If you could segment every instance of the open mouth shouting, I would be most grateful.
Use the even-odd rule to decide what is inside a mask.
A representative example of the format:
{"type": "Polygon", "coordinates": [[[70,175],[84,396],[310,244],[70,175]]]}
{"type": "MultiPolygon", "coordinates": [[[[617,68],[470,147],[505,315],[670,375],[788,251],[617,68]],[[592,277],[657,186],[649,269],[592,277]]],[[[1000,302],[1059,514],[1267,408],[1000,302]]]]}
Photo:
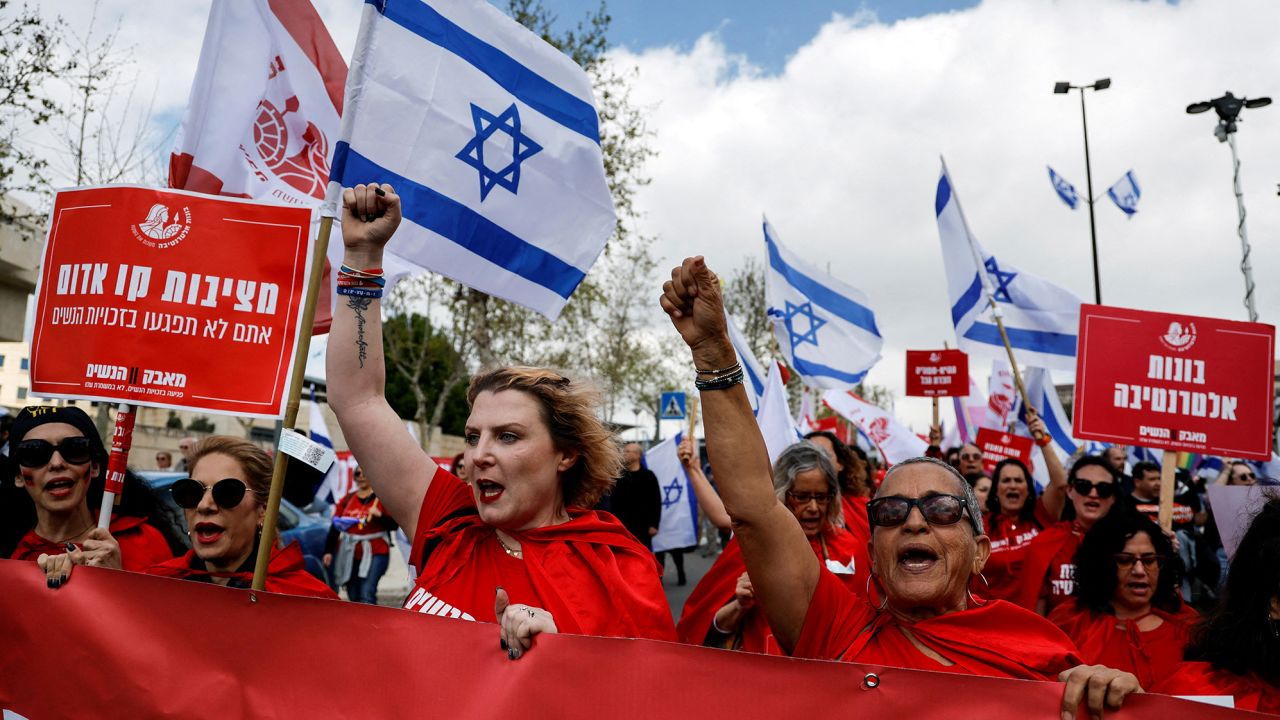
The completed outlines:
{"type": "Polygon", "coordinates": [[[225,532],[225,528],[217,523],[207,521],[203,521],[196,524],[193,530],[193,538],[202,545],[210,545],[222,538],[225,532]]]}
{"type": "Polygon", "coordinates": [[[502,485],[487,479],[479,479],[476,482],[479,502],[487,504],[495,502],[502,496],[506,488],[502,485]]]}
{"type": "Polygon", "coordinates": [[[899,569],[909,573],[923,573],[929,571],[937,564],[939,557],[937,551],[927,545],[915,543],[906,545],[899,549],[897,559],[899,569]]]}
{"type": "Polygon", "coordinates": [[[76,483],[73,479],[67,478],[59,478],[47,482],[44,487],[44,492],[56,499],[64,499],[70,497],[74,490],[76,483]]]}

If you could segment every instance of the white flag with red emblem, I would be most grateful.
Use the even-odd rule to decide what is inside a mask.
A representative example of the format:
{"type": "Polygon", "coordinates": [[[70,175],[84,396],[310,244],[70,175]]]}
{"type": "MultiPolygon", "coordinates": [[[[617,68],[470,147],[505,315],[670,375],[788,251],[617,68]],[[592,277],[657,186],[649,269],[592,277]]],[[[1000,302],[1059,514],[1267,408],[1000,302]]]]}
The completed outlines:
{"type": "Polygon", "coordinates": [[[855,424],[874,444],[885,461],[892,464],[911,458],[924,455],[928,444],[912,431],[895,420],[888,412],[845,391],[829,390],[823,396],[823,402],[835,412],[855,424]]]}

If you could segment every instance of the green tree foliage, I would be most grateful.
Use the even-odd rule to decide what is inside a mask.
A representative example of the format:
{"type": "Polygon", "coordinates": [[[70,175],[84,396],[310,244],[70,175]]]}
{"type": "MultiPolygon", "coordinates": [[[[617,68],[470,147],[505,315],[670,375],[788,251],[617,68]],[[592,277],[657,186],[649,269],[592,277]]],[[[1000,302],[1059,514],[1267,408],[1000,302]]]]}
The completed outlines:
{"type": "Polygon", "coordinates": [[[211,433],[216,432],[216,426],[206,416],[197,416],[190,421],[187,426],[187,430],[197,432],[211,433]]]}
{"type": "Polygon", "coordinates": [[[448,335],[433,327],[427,316],[416,313],[401,313],[387,318],[383,326],[384,349],[394,348],[394,354],[388,351],[387,399],[400,417],[418,422],[423,429],[440,426],[444,433],[461,435],[467,415],[464,381],[467,375],[463,359],[451,346],[448,335]],[[437,405],[441,410],[436,414],[437,405]]]}

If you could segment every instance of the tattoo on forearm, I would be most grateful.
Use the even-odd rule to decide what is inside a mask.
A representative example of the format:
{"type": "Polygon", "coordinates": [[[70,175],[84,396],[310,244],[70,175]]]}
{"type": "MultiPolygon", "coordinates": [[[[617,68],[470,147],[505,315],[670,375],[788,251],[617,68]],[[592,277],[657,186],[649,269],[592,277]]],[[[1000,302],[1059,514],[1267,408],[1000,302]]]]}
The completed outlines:
{"type": "Polygon", "coordinates": [[[364,313],[369,307],[371,303],[371,298],[349,297],[346,304],[352,309],[355,314],[357,329],[356,345],[360,367],[364,368],[368,345],[365,339],[365,333],[366,319],[364,313]]]}

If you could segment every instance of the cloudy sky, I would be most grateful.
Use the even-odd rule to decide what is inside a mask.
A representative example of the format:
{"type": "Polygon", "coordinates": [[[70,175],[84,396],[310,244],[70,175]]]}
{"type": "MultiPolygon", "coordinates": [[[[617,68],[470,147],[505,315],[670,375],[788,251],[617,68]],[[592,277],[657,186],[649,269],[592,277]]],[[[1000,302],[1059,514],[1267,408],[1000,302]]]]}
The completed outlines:
{"type": "MultiPolygon", "coordinates": [[[[644,232],[657,237],[663,264],[704,252],[713,268],[725,275],[751,254],[763,258],[760,216],[767,213],[783,242],[868,294],[885,338],[885,357],[867,379],[902,392],[904,348],[934,347],[954,338],[932,204],[941,157],[945,157],[972,229],[990,253],[1092,299],[1088,211],[1070,211],[1054,194],[1045,169],[1049,164],[1084,192],[1085,174],[1078,95],[1053,95],[1055,80],[1082,84],[1109,76],[1113,87],[1087,96],[1095,196],[1132,168],[1143,190],[1139,214],[1128,219],[1103,196],[1096,208],[1103,297],[1107,304],[1244,320],[1245,314],[1229,149],[1213,137],[1214,117],[1186,115],[1185,105],[1230,91],[1248,97],[1280,94],[1280,4],[1270,0],[1188,0],[1178,3],[1126,0],[1037,0],[824,2],[618,0],[612,3],[614,60],[636,70],[633,98],[646,108],[657,156],[647,168],[653,183],[638,196],[644,232]]],[[[172,125],[181,115],[194,72],[209,2],[102,1],[98,22],[120,22],[122,44],[133,45],[141,86],[156,91],[157,123],[172,125]]],[[[1280,314],[1280,106],[1246,111],[1238,137],[1260,319],[1274,324],[1280,314]]],[[[318,0],[318,6],[344,55],[353,45],[360,3],[355,0],[318,0]]],[[[72,28],[83,30],[91,2],[41,3],[44,13],[60,12],[72,28]]],[[[927,400],[899,399],[898,413],[922,430],[928,414],[927,400]]],[[[567,23],[593,6],[588,0],[547,0],[567,23]]],[[[985,380],[986,364],[979,361],[973,371],[985,380]]]]}

